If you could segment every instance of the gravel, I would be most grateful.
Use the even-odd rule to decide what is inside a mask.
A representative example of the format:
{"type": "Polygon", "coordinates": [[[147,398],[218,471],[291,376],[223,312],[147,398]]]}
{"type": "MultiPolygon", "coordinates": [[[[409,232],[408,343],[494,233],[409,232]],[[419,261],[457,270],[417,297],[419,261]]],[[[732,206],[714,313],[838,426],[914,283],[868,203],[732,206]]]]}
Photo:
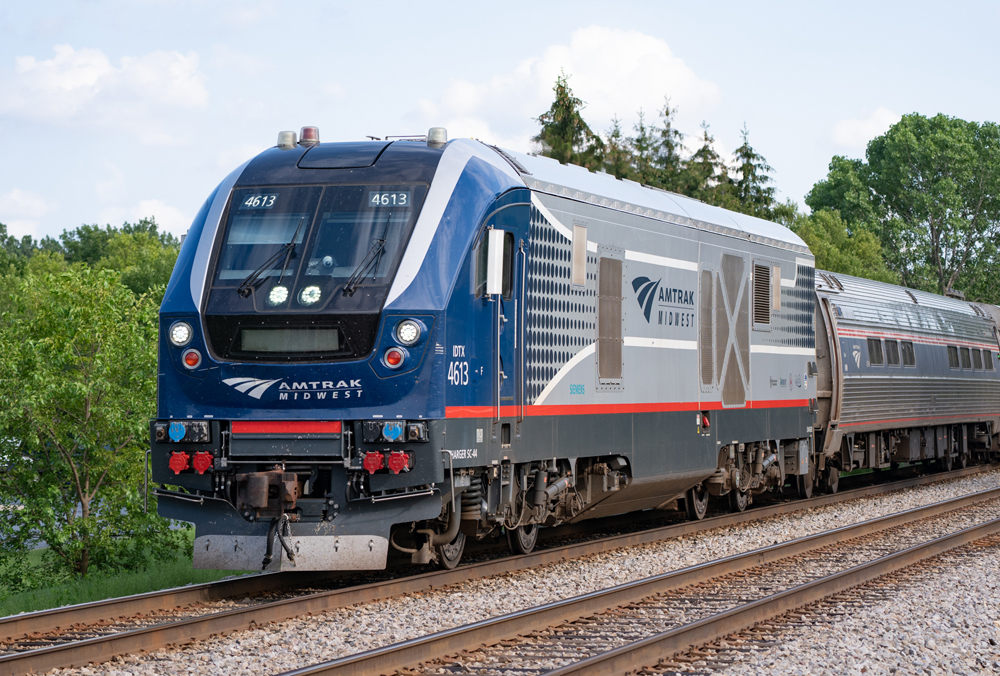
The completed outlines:
{"type": "MultiPolygon", "coordinates": [[[[969,477],[756,521],[600,554],[388,600],[369,603],[235,633],[145,655],[130,656],[90,668],[54,670],[53,674],[89,674],[114,675],[209,673],[249,675],[272,674],[363,651],[464,624],[728,556],[834,528],[1000,486],[1000,470],[969,477]]],[[[906,613],[898,621],[902,631],[909,630],[906,613]]],[[[877,641],[868,646],[872,651],[879,645],[877,641]]]]}
{"type": "MultiPolygon", "coordinates": [[[[893,594],[880,593],[878,600],[860,610],[853,606],[846,619],[810,629],[784,633],[780,646],[758,652],[741,652],[737,663],[717,673],[737,675],[780,674],[784,676],[862,674],[866,676],[917,674],[963,674],[1000,673],[1000,547],[995,545],[969,554],[976,546],[962,548],[897,575],[891,580],[893,594]]],[[[870,585],[857,589],[859,595],[870,585]]]]}

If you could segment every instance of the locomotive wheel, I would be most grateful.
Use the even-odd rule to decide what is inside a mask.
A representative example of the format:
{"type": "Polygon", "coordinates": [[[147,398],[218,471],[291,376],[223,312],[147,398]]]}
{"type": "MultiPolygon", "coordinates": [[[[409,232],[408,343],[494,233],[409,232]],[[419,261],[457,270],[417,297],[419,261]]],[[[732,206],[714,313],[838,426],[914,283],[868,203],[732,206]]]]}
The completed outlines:
{"type": "Polygon", "coordinates": [[[837,492],[839,484],[839,470],[835,467],[828,465],[824,471],[824,489],[827,494],[834,494],[837,492]]]}
{"type": "Polygon", "coordinates": [[[448,570],[454,569],[458,564],[461,559],[466,541],[466,535],[460,532],[451,543],[437,546],[438,561],[441,567],[448,570]]]}
{"type": "Polygon", "coordinates": [[[517,554],[528,554],[532,552],[536,545],[538,536],[539,527],[534,524],[520,526],[514,529],[507,529],[506,534],[508,545],[512,553],[517,554]]]}
{"type": "Polygon", "coordinates": [[[685,495],[685,509],[689,520],[694,521],[700,520],[704,518],[707,512],[709,497],[708,491],[702,483],[689,489],[685,495]]]}
{"type": "Polygon", "coordinates": [[[749,493],[738,489],[734,489],[729,492],[729,503],[731,511],[736,512],[744,512],[749,504],[749,493]]]}

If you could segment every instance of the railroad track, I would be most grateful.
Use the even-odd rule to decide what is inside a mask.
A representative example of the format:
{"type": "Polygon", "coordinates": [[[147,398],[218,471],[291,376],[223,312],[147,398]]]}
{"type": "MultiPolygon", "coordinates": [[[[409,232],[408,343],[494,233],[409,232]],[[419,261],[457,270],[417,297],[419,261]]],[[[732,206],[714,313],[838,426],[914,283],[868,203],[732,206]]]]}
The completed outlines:
{"type": "Polygon", "coordinates": [[[626,674],[657,664],[675,654],[712,641],[912,565],[971,542],[991,538],[1000,543],[1000,489],[993,489],[846,527],[490,619],[286,673],[281,676],[339,676],[347,674],[388,674],[402,670],[404,674],[546,674],[550,676],[626,674]]]}
{"type": "MultiPolygon", "coordinates": [[[[115,656],[153,650],[309,614],[315,614],[364,602],[369,602],[608,551],[774,516],[988,471],[993,466],[982,466],[941,474],[933,474],[801,500],[763,506],[742,513],[720,515],[697,522],[684,522],[601,538],[563,544],[559,539],[549,539],[548,548],[527,555],[494,559],[463,565],[453,571],[433,571],[393,578],[391,571],[370,574],[292,573],[262,574],[63,608],[0,618],[0,674],[42,672],[55,668],[73,667],[110,660],[115,656]]],[[[627,520],[611,519],[605,525],[612,527],[627,520]]]]}

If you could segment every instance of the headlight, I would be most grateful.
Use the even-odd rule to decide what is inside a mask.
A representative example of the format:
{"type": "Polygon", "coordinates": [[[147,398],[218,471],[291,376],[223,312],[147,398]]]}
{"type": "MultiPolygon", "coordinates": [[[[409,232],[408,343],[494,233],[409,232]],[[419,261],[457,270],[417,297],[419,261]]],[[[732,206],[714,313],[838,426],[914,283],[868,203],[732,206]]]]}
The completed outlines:
{"type": "Polygon", "coordinates": [[[312,305],[319,301],[321,297],[321,289],[317,286],[307,286],[299,293],[299,300],[302,305],[312,305]]]}
{"type": "Polygon", "coordinates": [[[193,334],[192,327],[187,322],[176,322],[170,327],[169,334],[169,338],[172,344],[178,347],[183,346],[190,342],[193,334]]]}
{"type": "Polygon", "coordinates": [[[284,303],[288,297],[288,288],[284,286],[278,285],[272,288],[268,296],[268,302],[272,305],[278,305],[284,303]]]}
{"type": "Polygon", "coordinates": [[[420,326],[414,320],[404,320],[397,325],[396,330],[396,337],[399,342],[408,346],[413,344],[420,338],[421,332],[420,326]]]}

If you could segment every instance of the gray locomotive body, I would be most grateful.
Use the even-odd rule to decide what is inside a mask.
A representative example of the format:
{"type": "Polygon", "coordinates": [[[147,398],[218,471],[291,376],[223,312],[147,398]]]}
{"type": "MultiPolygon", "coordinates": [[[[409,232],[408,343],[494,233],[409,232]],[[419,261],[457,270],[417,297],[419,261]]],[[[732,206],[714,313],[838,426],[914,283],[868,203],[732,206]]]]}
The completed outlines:
{"type": "Polygon", "coordinates": [[[817,434],[821,451],[817,468],[828,487],[835,486],[837,472],[864,467],[875,469],[891,467],[894,463],[936,460],[946,469],[957,463],[963,466],[974,455],[991,451],[1000,418],[1000,375],[996,362],[998,347],[994,317],[995,308],[840,274],[818,271],[816,278],[817,309],[818,406],[817,434]]]}

